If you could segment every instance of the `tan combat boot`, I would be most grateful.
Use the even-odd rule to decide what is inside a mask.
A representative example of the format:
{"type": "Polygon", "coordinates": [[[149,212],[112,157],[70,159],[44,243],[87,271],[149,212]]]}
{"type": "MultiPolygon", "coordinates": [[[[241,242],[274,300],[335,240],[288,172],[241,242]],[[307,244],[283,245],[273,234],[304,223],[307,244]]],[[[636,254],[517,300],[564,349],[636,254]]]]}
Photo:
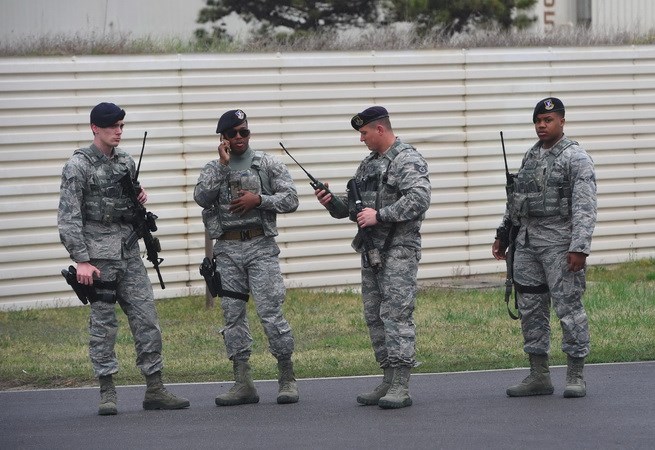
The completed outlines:
{"type": "Polygon", "coordinates": [[[98,415],[117,415],[117,395],[112,376],[113,375],[99,376],[100,388],[100,396],[101,398],[98,411],[98,415]]]}
{"type": "Polygon", "coordinates": [[[217,406],[230,406],[253,403],[259,403],[259,398],[252,379],[251,368],[248,361],[240,360],[233,360],[233,367],[235,383],[227,393],[220,395],[215,398],[215,402],[217,406]]]}
{"type": "Polygon", "coordinates": [[[147,386],[143,404],[143,408],[146,410],[170,410],[186,408],[190,406],[189,400],[182,398],[176,396],[167,391],[163,384],[161,377],[161,372],[159,371],[145,377],[147,386]]]}
{"type": "Polygon", "coordinates": [[[567,355],[567,364],[566,387],[563,396],[566,398],[575,398],[584,397],[586,394],[586,383],[583,378],[583,373],[585,358],[583,357],[577,358],[567,355]]]}
{"type": "Polygon", "coordinates": [[[372,392],[364,393],[357,396],[357,402],[363,405],[378,405],[378,401],[387,394],[392,382],[394,369],[390,367],[386,367],[383,369],[384,373],[382,383],[375,387],[372,392]]]}
{"type": "Polygon", "coordinates": [[[393,376],[391,385],[386,395],[379,399],[378,404],[379,407],[385,409],[394,409],[412,406],[412,400],[409,394],[409,382],[411,367],[405,366],[401,366],[393,368],[393,376]]]}
{"type": "Polygon", "coordinates": [[[299,395],[292,362],[290,358],[280,358],[278,361],[278,367],[279,375],[278,379],[279,385],[279,390],[277,398],[277,404],[284,404],[295,403],[299,401],[299,395]]]}
{"type": "Polygon", "coordinates": [[[520,384],[509,387],[506,392],[509,397],[517,397],[539,395],[548,395],[553,394],[554,388],[551,381],[548,363],[548,355],[544,355],[528,354],[530,362],[530,373],[520,384]]]}

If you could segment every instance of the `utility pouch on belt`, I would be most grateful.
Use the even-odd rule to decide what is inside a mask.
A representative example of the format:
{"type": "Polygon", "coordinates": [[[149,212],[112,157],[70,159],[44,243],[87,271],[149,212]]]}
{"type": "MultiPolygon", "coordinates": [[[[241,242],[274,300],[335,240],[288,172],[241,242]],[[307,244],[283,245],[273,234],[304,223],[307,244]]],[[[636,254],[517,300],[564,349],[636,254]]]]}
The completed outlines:
{"type": "Polygon", "coordinates": [[[226,296],[242,300],[247,302],[250,295],[222,289],[222,286],[220,274],[216,269],[216,260],[205,257],[199,268],[200,275],[202,275],[205,280],[210,293],[213,298],[217,296],[221,297],[226,296]]]}
{"type": "Polygon", "coordinates": [[[80,284],[77,280],[76,276],[77,272],[75,267],[71,265],[68,269],[63,269],[61,273],[83,304],[94,303],[95,301],[99,301],[107,303],[116,303],[116,293],[115,293],[117,285],[115,281],[104,282],[99,280],[94,281],[94,284],[91,286],[80,284]]]}

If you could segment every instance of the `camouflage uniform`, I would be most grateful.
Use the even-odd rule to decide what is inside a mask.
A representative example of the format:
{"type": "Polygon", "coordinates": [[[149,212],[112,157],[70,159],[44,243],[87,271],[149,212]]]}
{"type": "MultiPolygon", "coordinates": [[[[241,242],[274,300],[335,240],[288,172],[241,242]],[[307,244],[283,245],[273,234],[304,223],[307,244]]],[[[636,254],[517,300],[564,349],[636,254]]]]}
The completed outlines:
{"type": "MultiPolygon", "coordinates": [[[[269,342],[269,350],[278,360],[290,357],[294,349],[294,340],[290,325],[283,315],[282,306],[285,299],[285,290],[278,257],[280,251],[274,238],[277,234],[276,214],[294,212],[298,206],[298,199],[294,184],[286,166],[279,159],[261,152],[256,152],[250,147],[241,155],[231,154],[229,166],[222,165],[218,160],[211,161],[202,169],[194,193],[194,199],[203,209],[203,220],[211,238],[215,239],[214,254],[224,289],[232,291],[252,294],[258,315],[269,342]],[[242,216],[229,212],[229,203],[234,193],[231,182],[239,183],[239,177],[241,181],[240,187],[261,195],[261,205],[242,216]],[[238,239],[226,239],[223,233],[240,232],[252,229],[263,229],[263,235],[238,239]]],[[[249,360],[252,348],[252,340],[246,315],[246,302],[224,295],[221,300],[225,324],[222,331],[228,356],[231,360],[249,360]]]]}
{"type": "Polygon", "coordinates": [[[590,253],[591,240],[596,221],[596,185],[593,161],[578,143],[564,136],[557,144],[541,155],[541,142],[536,143],[524,157],[515,182],[515,191],[512,195],[500,229],[504,229],[511,220],[520,225],[516,241],[514,261],[514,281],[517,285],[518,301],[524,339],[524,351],[529,354],[546,355],[550,349],[550,326],[549,321],[551,300],[563,330],[562,351],[571,357],[580,358],[587,356],[590,348],[587,316],[582,303],[582,296],[585,290],[585,270],[573,272],[568,269],[567,256],[568,252],[590,253]]]}
{"type": "MultiPolygon", "coordinates": [[[[133,231],[132,226],[124,220],[130,217],[130,203],[122,193],[118,181],[125,174],[134,175],[135,167],[133,159],[119,148],[114,149],[112,157],[106,157],[93,143],[89,148],[77,150],[63,168],[58,215],[58,225],[61,241],[75,262],[89,262],[101,271],[101,281],[106,282],[116,281],[115,297],[127,317],[135,342],[137,365],[145,377],[161,370],[163,366],[161,333],[155,307],[152,288],[140,255],[138,243],[126,250],[124,243],[133,231]]],[[[118,326],[115,304],[96,300],[91,305],[89,325],[90,338],[89,349],[94,372],[97,377],[112,375],[118,371],[118,362],[114,349],[118,326]]]]}
{"type": "MultiPolygon", "coordinates": [[[[396,139],[395,143],[382,155],[373,152],[359,165],[354,178],[359,184],[364,206],[376,209],[382,222],[375,226],[372,233],[374,246],[380,251],[383,266],[377,274],[366,263],[362,256],[362,293],[365,319],[368,327],[376,360],[381,368],[405,366],[412,367],[416,366],[415,351],[415,324],[413,318],[417,288],[417,273],[421,252],[420,225],[430,204],[431,188],[427,163],[415,148],[396,139]]],[[[363,253],[363,242],[359,232],[352,244],[356,252],[363,253]]],[[[356,218],[352,196],[341,198],[348,201],[351,219],[356,218]]],[[[337,218],[348,217],[329,209],[331,215],[337,218]]]]}

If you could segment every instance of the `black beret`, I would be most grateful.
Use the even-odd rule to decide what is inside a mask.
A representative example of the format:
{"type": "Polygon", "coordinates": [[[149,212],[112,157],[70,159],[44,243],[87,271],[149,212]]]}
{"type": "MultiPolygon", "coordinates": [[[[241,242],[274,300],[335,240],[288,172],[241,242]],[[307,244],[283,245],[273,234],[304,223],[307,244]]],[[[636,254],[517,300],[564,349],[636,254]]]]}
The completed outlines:
{"type": "Polygon", "coordinates": [[[535,107],[533,114],[533,123],[537,122],[536,121],[537,115],[544,114],[552,112],[560,112],[563,118],[565,114],[565,108],[561,100],[557,98],[553,97],[549,97],[539,101],[535,107]]]}
{"type": "Polygon", "coordinates": [[[216,131],[217,134],[221,134],[226,130],[234,128],[242,123],[246,121],[247,116],[241,109],[237,109],[235,110],[231,110],[226,112],[219,118],[216,131]]]}
{"type": "Polygon", "coordinates": [[[356,130],[358,130],[363,126],[367,124],[376,120],[384,118],[389,117],[387,110],[381,106],[374,106],[368,108],[352,117],[351,122],[352,127],[356,130]]]}
{"type": "Polygon", "coordinates": [[[113,103],[102,102],[97,105],[91,110],[90,117],[90,123],[102,128],[108,127],[123,119],[125,116],[125,111],[113,103]]]}

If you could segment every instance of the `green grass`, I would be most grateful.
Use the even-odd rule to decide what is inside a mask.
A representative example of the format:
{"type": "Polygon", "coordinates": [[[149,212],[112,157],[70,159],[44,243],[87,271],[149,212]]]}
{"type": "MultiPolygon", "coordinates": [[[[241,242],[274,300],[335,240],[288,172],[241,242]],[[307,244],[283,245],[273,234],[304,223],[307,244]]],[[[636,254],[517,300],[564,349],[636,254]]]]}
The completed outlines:
{"type": "MultiPolygon", "coordinates": [[[[429,288],[420,292],[416,308],[418,372],[443,372],[518,367],[526,366],[519,323],[510,319],[505,309],[502,288],[478,290],[429,288]]],[[[62,308],[0,312],[0,389],[35,387],[44,388],[95,384],[88,356],[87,343],[88,307],[62,308]]],[[[590,267],[585,302],[590,322],[592,350],[588,363],[655,360],[655,260],[648,259],[614,266],[590,267]]],[[[374,360],[363,316],[360,297],[356,292],[321,292],[306,290],[289,290],[284,308],[296,339],[295,363],[299,378],[373,374],[380,373],[374,360]]],[[[232,380],[231,363],[227,360],[221,336],[222,316],[220,308],[206,309],[204,297],[191,297],[157,301],[164,342],[165,380],[171,382],[195,382],[232,380]]],[[[249,320],[255,342],[251,361],[256,379],[272,379],[277,377],[275,360],[268,352],[266,340],[251,301],[248,305],[249,320]]],[[[124,314],[119,311],[120,330],[116,348],[121,370],[115,381],[121,384],[140,384],[144,381],[135,365],[133,341],[124,314]]],[[[565,357],[560,350],[561,334],[556,317],[552,316],[552,364],[565,364],[565,357]]]]}

